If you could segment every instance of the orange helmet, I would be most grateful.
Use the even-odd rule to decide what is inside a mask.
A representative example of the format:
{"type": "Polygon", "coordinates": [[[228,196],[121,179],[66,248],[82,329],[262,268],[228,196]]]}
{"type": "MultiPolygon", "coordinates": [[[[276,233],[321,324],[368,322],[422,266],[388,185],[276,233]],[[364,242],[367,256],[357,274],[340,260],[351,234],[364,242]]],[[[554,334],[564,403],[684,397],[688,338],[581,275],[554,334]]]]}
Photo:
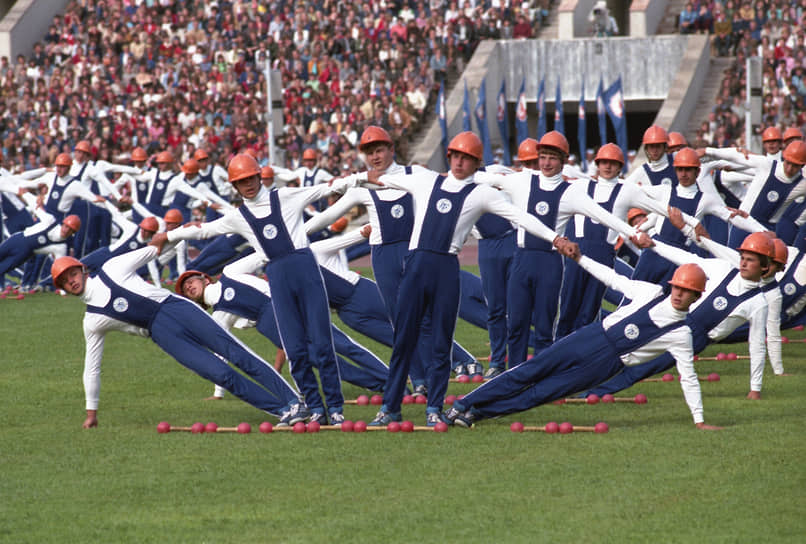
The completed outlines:
{"type": "Polygon", "coordinates": [[[348,225],[349,221],[347,217],[343,216],[335,221],[334,223],[330,225],[329,230],[336,233],[340,233],[344,231],[348,225]]]}
{"type": "Polygon", "coordinates": [[[455,136],[451,141],[448,147],[448,151],[454,151],[466,154],[482,161],[483,153],[483,145],[479,137],[472,132],[466,131],[455,136]]]}
{"type": "Polygon", "coordinates": [[[68,167],[72,165],[72,160],[71,156],[67,153],[60,153],[56,158],[54,164],[57,166],[68,166],[68,167]]]}
{"type": "Polygon", "coordinates": [[[200,167],[199,163],[194,159],[190,159],[186,160],[182,166],[182,171],[188,176],[195,176],[199,173],[200,167]]]}
{"type": "Polygon", "coordinates": [[[171,152],[166,150],[161,152],[157,154],[155,162],[159,164],[162,163],[174,163],[174,158],[171,152]]]}
{"type": "Polygon", "coordinates": [[[704,292],[707,278],[705,273],[701,267],[694,263],[688,263],[680,266],[676,269],[671,280],[668,283],[675,286],[686,289],[699,292],[704,292]]]}
{"type": "Polygon", "coordinates": [[[779,141],[783,140],[783,136],[780,130],[777,127],[773,126],[765,129],[762,133],[762,142],[773,141],[779,141]]]}
{"type": "Polygon", "coordinates": [[[788,145],[784,150],[782,156],[784,160],[802,166],[806,163],[806,142],[799,140],[795,140],[788,145]]]}
{"type": "Polygon", "coordinates": [[[773,241],[768,235],[762,232],[756,232],[748,235],[739,247],[739,251],[747,251],[766,256],[772,259],[775,257],[775,249],[773,241]]]}
{"type": "Polygon", "coordinates": [[[51,276],[54,284],[58,286],[61,285],[60,278],[68,269],[75,267],[84,267],[84,265],[76,258],[69,256],[65,256],[55,259],[51,267],[51,276]]]}
{"type": "Polygon", "coordinates": [[[623,153],[621,149],[618,145],[612,143],[608,143],[599,148],[594,160],[596,163],[600,160],[609,160],[618,162],[623,166],[625,161],[623,153]]]}
{"type": "Polygon", "coordinates": [[[700,168],[700,160],[696,151],[688,147],[684,147],[677,152],[674,158],[673,165],[675,167],[685,167],[700,168]]]}
{"type": "Polygon", "coordinates": [[[209,158],[209,157],[208,153],[204,150],[200,148],[201,149],[197,149],[194,153],[193,158],[198,161],[204,160],[209,158]]]}
{"type": "Polygon", "coordinates": [[[131,157],[132,160],[138,162],[144,162],[148,160],[148,155],[146,151],[139,147],[137,147],[132,150],[131,157]]]}
{"type": "Polygon", "coordinates": [[[687,146],[688,144],[685,138],[681,133],[677,132],[668,132],[668,141],[667,143],[669,147],[687,146]]]}
{"type": "Polygon", "coordinates": [[[185,296],[183,291],[183,287],[186,280],[190,278],[200,276],[205,277],[208,281],[212,281],[212,279],[209,275],[197,270],[187,270],[178,277],[175,284],[175,292],[180,295],[185,296]]]}
{"type": "Polygon", "coordinates": [[[537,160],[539,156],[538,149],[539,144],[537,140],[530,138],[525,138],[520,144],[518,148],[518,160],[522,162],[533,160],[537,160]]]}
{"type": "Polygon", "coordinates": [[[232,183],[247,178],[260,175],[260,167],[255,158],[247,154],[236,154],[230,161],[228,167],[228,174],[229,182],[232,183]]]}
{"type": "Polygon", "coordinates": [[[159,224],[156,218],[150,216],[142,219],[140,223],[139,222],[139,226],[142,230],[149,231],[155,234],[159,229],[159,224]]]}
{"type": "Polygon", "coordinates": [[[67,216],[63,219],[62,224],[67,226],[75,232],[79,231],[81,227],[81,221],[80,216],[73,214],[67,216]]]}
{"type": "Polygon", "coordinates": [[[181,212],[177,209],[173,208],[174,209],[169,209],[166,213],[163,218],[166,223],[184,223],[184,218],[181,212]]]}
{"type": "Polygon", "coordinates": [[[302,158],[304,160],[316,160],[317,158],[317,154],[315,150],[311,148],[309,148],[304,150],[302,158]]]}
{"type": "Polygon", "coordinates": [[[786,141],[792,139],[803,140],[804,136],[802,132],[799,128],[795,127],[789,127],[784,131],[783,136],[783,140],[786,141]]]}
{"type": "Polygon", "coordinates": [[[367,146],[372,143],[381,142],[393,145],[392,139],[386,130],[377,126],[368,126],[362,134],[358,146],[359,150],[363,150],[365,146],[367,146]]]}
{"type": "Polygon", "coordinates": [[[81,151],[87,153],[91,153],[91,146],[90,142],[86,140],[82,140],[77,143],[74,148],[74,151],[81,151]]]}
{"type": "Polygon", "coordinates": [[[661,127],[656,125],[652,125],[645,131],[643,137],[642,142],[644,145],[651,144],[668,144],[668,139],[667,132],[661,127]]]}
{"type": "Polygon", "coordinates": [[[270,166],[265,166],[260,169],[260,175],[261,179],[266,179],[273,178],[275,174],[273,168],[270,166]]]}
{"type": "Polygon", "coordinates": [[[563,134],[557,131],[549,131],[539,140],[539,148],[541,149],[544,147],[555,149],[560,151],[565,155],[569,155],[569,145],[567,140],[563,134]]]}
{"type": "Polygon", "coordinates": [[[774,254],[773,261],[780,264],[786,264],[788,259],[788,248],[785,242],[778,238],[773,239],[774,250],[774,254]]]}
{"type": "Polygon", "coordinates": [[[647,212],[642,209],[638,208],[631,208],[628,210],[627,217],[627,221],[628,223],[632,221],[634,219],[642,215],[647,215],[647,212]]]}

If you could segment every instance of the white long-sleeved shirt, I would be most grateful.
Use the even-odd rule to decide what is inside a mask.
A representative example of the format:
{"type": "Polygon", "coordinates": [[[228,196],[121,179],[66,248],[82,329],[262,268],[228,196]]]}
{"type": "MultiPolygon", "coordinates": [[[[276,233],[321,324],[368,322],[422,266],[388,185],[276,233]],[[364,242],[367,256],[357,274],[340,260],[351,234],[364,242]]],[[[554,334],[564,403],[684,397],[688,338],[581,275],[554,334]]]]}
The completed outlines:
{"type": "MultiPolygon", "coordinates": [[[[647,174],[645,169],[642,165],[638,167],[625,178],[625,183],[638,185],[644,187],[653,185],[647,174]]],[[[656,161],[649,161],[646,163],[651,171],[656,172],[660,172],[669,166],[668,154],[664,153],[660,159],[656,161]]],[[[673,180],[666,178],[662,181],[661,185],[671,185],[673,180]],[[668,179],[668,183],[666,183],[666,179],[668,179]]]]}
{"type": "Polygon", "coordinates": [[[48,186],[48,192],[44,200],[46,203],[51,194],[58,192],[62,194],[61,198],[57,207],[58,211],[64,213],[68,213],[76,199],[82,199],[100,207],[104,205],[95,201],[100,196],[94,193],[83,183],[73,180],[72,173],[64,177],[59,177],[54,173],[47,173],[43,176],[32,180],[22,181],[19,187],[34,188],[42,184],[48,186]]]}
{"type": "Polygon", "coordinates": [[[231,197],[233,190],[229,180],[227,171],[221,166],[217,164],[208,164],[207,168],[200,170],[199,175],[206,179],[212,175],[212,180],[218,193],[225,199],[229,199],[231,197]]]}
{"type": "MultiPolygon", "coordinates": [[[[478,185],[465,199],[452,237],[449,252],[457,255],[475,223],[485,212],[498,215],[522,227],[530,233],[551,243],[558,235],[535,217],[519,209],[510,202],[498,191],[488,185],[478,185]]],[[[409,246],[411,250],[416,249],[420,239],[423,224],[431,194],[437,178],[440,174],[429,170],[406,176],[396,175],[382,175],[379,181],[389,187],[406,191],[412,194],[415,212],[414,224],[411,241],[409,246]]],[[[475,174],[459,181],[450,172],[443,181],[441,187],[444,191],[454,193],[458,192],[467,185],[475,182],[475,174]]]]}
{"type": "Polygon", "coordinates": [[[104,202],[106,209],[110,212],[113,221],[121,230],[121,234],[117,241],[109,245],[109,250],[113,252],[120,248],[136,231],[136,242],[145,243],[142,233],[139,226],[125,217],[115,206],[108,202],[104,202]]]}
{"type": "MultiPolygon", "coordinates": [[[[772,167],[771,163],[767,169],[758,169],[741,203],[740,210],[750,213],[758,198],[769,198],[769,196],[760,194],[769,176],[772,167]]],[[[776,223],[783,214],[787,207],[799,197],[806,195],[806,179],[801,178],[797,183],[784,200],[783,204],[778,209],[768,220],[772,223],[776,223]]],[[[784,172],[783,162],[778,162],[775,167],[774,174],[779,181],[786,184],[790,184],[795,183],[795,179],[800,175],[800,172],[793,177],[787,176],[784,172]]]]}
{"type": "MultiPolygon", "coordinates": [[[[48,234],[44,232],[56,222],[56,218],[41,208],[36,208],[36,215],[40,221],[33,225],[24,229],[22,232],[25,237],[33,237],[39,235],[45,238],[38,240],[40,243],[51,242],[34,250],[33,253],[44,255],[52,255],[54,259],[63,256],[67,254],[66,238],[61,235],[61,227],[53,228],[48,234]]],[[[36,198],[29,194],[24,195],[26,200],[35,200],[36,198]]]]}
{"type": "MultiPolygon", "coordinates": [[[[296,249],[308,247],[309,245],[303,222],[303,209],[310,203],[334,192],[342,192],[352,185],[353,181],[335,180],[331,186],[321,184],[306,188],[277,188],[284,224],[296,249]]],[[[167,233],[169,242],[191,239],[206,239],[220,234],[235,233],[244,237],[263,258],[267,258],[254,232],[240,211],[236,209],[227,212],[220,218],[212,222],[173,230],[167,233]]],[[[262,186],[254,199],[244,199],[244,204],[255,217],[263,218],[271,214],[270,192],[262,186]]]]}
{"type": "MultiPolygon", "coordinates": [[[[587,195],[587,181],[572,182],[559,199],[555,231],[564,233],[567,223],[576,213],[593,219],[628,238],[637,233],[635,229],[597,204],[596,199],[596,190],[593,199],[587,195]]],[[[507,175],[492,174],[485,172],[478,172],[475,177],[477,182],[490,184],[501,189],[511,197],[513,204],[519,209],[524,211],[528,209],[532,176],[538,174],[539,186],[542,190],[554,190],[563,180],[561,174],[549,178],[528,168],[520,172],[507,175]]],[[[615,184],[608,185],[605,181],[598,197],[603,202],[605,192],[609,198],[611,191],[615,188],[615,184]]],[[[519,247],[524,247],[525,233],[522,228],[518,228],[517,241],[519,247]]],[[[614,243],[617,235],[613,234],[607,237],[614,243]]]]}
{"type": "Polygon", "coordinates": [[[324,169],[319,167],[312,169],[303,166],[293,171],[293,174],[299,179],[300,187],[306,186],[305,185],[306,176],[309,179],[313,178],[313,185],[326,183],[333,179],[333,175],[328,172],[324,169]]]}
{"type": "Polygon", "coordinates": [[[104,161],[100,161],[85,163],[79,163],[74,161],[70,168],[70,176],[76,177],[82,172],[82,168],[86,163],[86,168],[83,168],[83,172],[79,181],[87,188],[90,189],[93,181],[97,182],[101,196],[113,195],[117,199],[122,198],[116,186],[110,182],[105,173],[107,171],[130,174],[137,174],[141,170],[129,166],[117,165],[104,161]]]}
{"type": "Polygon", "coordinates": [[[361,233],[361,229],[356,229],[341,235],[313,242],[310,247],[320,265],[354,285],[358,283],[361,278],[361,276],[349,268],[347,257],[344,250],[349,247],[361,242],[366,239],[361,233]]]}
{"type": "MultiPolygon", "coordinates": [[[[99,405],[101,364],[106,333],[117,331],[144,337],[150,336],[147,330],[101,314],[87,312],[84,317],[83,324],[85,343],[85,360],[83,378],[85,392],[86,410],[97,410],[99,405]]],[[[138,250],[126,253],[111,259],[104,264],[102,270],[119,285],[137,294],[161,303],[172,294],[167,290],[148,283],[139,277],[137,270],[142,266],[157,257],[157,247],[147,246],[138,250]]],[[[79,298],[88,305],[103,307],[109,302],[111,291],[98,277],[87,278],[84,293],[79,298]]]]}
{"type": "MultiPolygon", "coordinates": [[[[377,211],[369,188],[361,187],[355,187],[350,189],[336,202],[320,213],[308,220],[305,225],[307,234],[311,234],[327,227],[354,207],[361,204],[366,207],[372,231],[369,238],[370,245],[377,245],[382,243],[382,234],[377,211]]],[[[378,199],[385,201],[394,201],[404,195],[405,191],[393,189],[389,189],[381,191],[376,191],[378,199]]],[[[393,162],[383,173],[391,175],[405,175],[405,166],[393,162]]],[[[347,178],[362,181],[366,180],[366,173],[349,175],[347,178]]],[[[411,173],[419,173],[429,171],[421,166],[414,165],[411,173]]]]}
{"type": "MultiPolygon", "coordinates": [[[[621,355],[621,362],[629,367],[640,364],[667,352],[675,359],[685,400],[696,424],[704,421],[701,392],[693,361],[693,353],[691,331],[683,322],[688,312],[674,309],[669,296],[649,309],[649,318],[660,328],[675,322],[681,322],[680,326],[671,330],[631,352],[621,355]]],[[[602,320],[602,326],[606,330],[634,313],[652,299],[658,297],[663,291],[662,287],[651,283],[630,279],[617,273],[611,268],[601,264],[583,255],[579,262],[580,266],[604,284],[624,294],[631,302],[620,307],[602,320]]]]}

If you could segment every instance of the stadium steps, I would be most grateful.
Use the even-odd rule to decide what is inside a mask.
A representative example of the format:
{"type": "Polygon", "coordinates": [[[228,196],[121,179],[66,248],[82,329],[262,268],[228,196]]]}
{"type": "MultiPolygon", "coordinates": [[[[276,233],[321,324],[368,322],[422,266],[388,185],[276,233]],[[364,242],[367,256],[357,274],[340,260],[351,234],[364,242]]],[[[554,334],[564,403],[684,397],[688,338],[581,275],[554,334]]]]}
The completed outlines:
{"type": "Polygon", "coordinates": [[[695,139],[697,130],[702,122],[707,120],[710,112],[714,105],[722,83],[724,71],[728,69],[735,61],[735,57],[717,57],[711,56],[709,63],[709,71],[704,83],[695,109],[688,123],[685,135],[688,141],[691,142],[695,139]]]}
{"type": "Polygon", "coordinates": [[[678,22],[680,13],[683,11],[688,0],[669,0],[664,17],[659,24],[657,30],[656,34],[674,34],[678,33],[678,22]]]}

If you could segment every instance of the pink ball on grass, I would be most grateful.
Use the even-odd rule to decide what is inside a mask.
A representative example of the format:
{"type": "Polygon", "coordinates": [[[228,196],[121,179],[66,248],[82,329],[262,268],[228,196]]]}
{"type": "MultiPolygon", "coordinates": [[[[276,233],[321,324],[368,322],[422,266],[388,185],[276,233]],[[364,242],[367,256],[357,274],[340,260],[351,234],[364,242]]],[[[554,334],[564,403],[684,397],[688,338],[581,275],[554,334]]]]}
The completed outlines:
{"type": "Polygon", "coordinates": [[[296,423],[293,426],[293,432],[299,434],[305,433],[306,431],[306,424],[301,421],[296,423]]]}
{"type": "Polygon", "coordinates": [[[717,373],[712,373],[707,376],[707,380],[710,382],[715,382],[720,381],[720,375],[717,373]]]}
{"type": "Polygon", "coordinates": [[[413,432],[414,428],[413,422],[406,420],[401,423],[401,426],[400,430],[405,433],[408,433],[413,432]]]}
{"type": "Polygon", "coordinates": [[[260,424],[259,429],[260,432],[266,434],[273,432],[273,426],[271,422],[265,421],[260,424]]]}
{"type": "Polygon", "coordinates": [[[359,420],[354,423],[353,431],[357,433],[361,433],[366,432],[367,427],[367,423],[365,421],[359,420]]]}
{"type": "Polygon", "coordinates": [[[559,425],[559,433],[562,434],[569,434],[573,432],[573,425],[569,422],[564,422],[559,425]]]}
{"type": "Polygon", "coordinates": [[[380,395],[375,394],[377,395],[373,395],[370,399],[370,404],[379,406],[383,404],[383,397],[380,395]]]}
{"type": "Polygon", "coordinates": [[[203,423],[199,422],[195,422],[191,427],[191,431],[193,434],[197,434],[204,433],[205,431],[205,426],[203,423]]]}
{"type": "Polygon", "coordinates": [[[559,432],[559,424],[555,422],[550,422],[546,424],[544,429],[547,434],[554,434],[558,432],[559,432]]]}
{"type": "Polygon", "coordinates": [[[664,382],[672,382],[674,381],[674,377],[672,374],[668,373],[663,375],[662,380],[664,382]]]}
{"type": "Polygon", "coordinates": [[[478,374],[474,376],[473,377],[471,381],[474,383],[480,383],[484,381],[484,377],[482,375],[478,374]]]}
{"type": "Polygon", "coordinates": [[[600,399],[599,395],[593,394],[589,394],[586,398],[586,403],[590,405],[594,405],[599,403],[600,399]]]}
{"type": "Polygon", "coordinates": [[[370,404],[370,400],[368,396],[366,395],[362,395],[358,396],[356,401],[357,405],[362,405],[362,406],[370,404]]]}
{"type": "Polygon", "coordinates": [[[417,396],[415,399],[415,403],[418,404],[427,404],[427,397],[423,396],[417,396]]]}
{"type": "Polygon", "coordinates": [[[249,423],[243,422],[237,426],[237,432],[240,434],[247,434],[251,433],[251,426],[249,423]]]}
{"type": "Polygon", "coordinates": [[[454,395],[447,395],[444,400],[445,404],[452,405],[457,399],[458,398],[454,395]]]}
{"type": "Polygon", "coordinates": [[[524,431],[524,427],[523,423],[519,422],[513,422],[510,426],[510,430],[513,432],[517,433],[521,433],[524,431]]]}
{"type": "Polygon", "coordinates": [[[395,421],[391,421],[387,426],[387,431],[391,433],[396,433],[400,431],[401,429],[401,423],[395,421]]]}
{"type": "Polygon", "coordinates": [[[458,382],[461,383],[469,383],[471,380],[469,376],[467,375],[460,375],[457,379],[458,382]]]}
{"type": "Polygon", "coordinates": [[[594,428],[594,432],[598,434],[603,434],[609,432],[609,427],[607,423],[603,422],[599,422],[595,424],[594,428]]]}
{"type": "Polygon", "coordinates": [[[434,427],[434,432],[440,433],[444,433],[448,431],[448,425],[444,422],[442,421],[438,421],[434,427]]]}
{"type": "Polygon", "coordinates": [[[615,401],[615,397],[611,394],[606,394],[601,397],[601,402],[604,403],[614,403],[615,401]]]}
{"type": "Polygon", "coordinates": [[[404,395],[403,399],[402,400],[402,404],[410,405],[415,403],[415,397],[412,396],[414,395],[404,395]]]}
{"type": "Polygon", "coordinates": [[[161,434],[169,433],[171,429],[171,425],[167,422],[160,422],[157,426],[157,432],[161,434]]]}
{"type": "Polygon", "coordinates": [[[648,399],[647,399],[646,395],[640,393],[636,395],[635,394],[634,401],[636,404],[646,404],[648,399]]]}
{"type": "Polygon", "coordinates": [[[311,421],[313,422],[309,422],[306,426],[306,432],[309,433],[317,433],[319,432],[321,427],[320,423],[316,421],[311,421]]]}
{"type": "Polygon", "coordinates": [[[218,429],[218,425],[214,422],[208,422],[205,426],[205,432],[208,433],[216,433],[218,429]]]}
{"type": "Polygon", "coordinates": [[[342,424],[341,427],[341,431],[345,433],[349,433],[354,431],[354,425],[353,421],[349,420],[345,420],[342,424]]]}

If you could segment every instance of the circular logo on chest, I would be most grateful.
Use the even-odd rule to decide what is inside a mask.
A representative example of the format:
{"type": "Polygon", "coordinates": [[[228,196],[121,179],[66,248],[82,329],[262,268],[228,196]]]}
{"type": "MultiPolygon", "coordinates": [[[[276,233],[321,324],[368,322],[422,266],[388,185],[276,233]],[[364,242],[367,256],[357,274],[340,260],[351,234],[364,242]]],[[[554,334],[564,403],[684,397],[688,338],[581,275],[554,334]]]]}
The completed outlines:
{"type": "Polygon", "coordinates": [[[59,198],[60,194],[60,192],[58,191],[52,191],[51,194],[52,198],[57,199],[59,198]]]}
{"type": "Polygon", "coordinates": [[[775,202],[779,200],[779,193],[776,191],[769,191],[767,194],[767,198],[769,202],[775,202]]]}
{"type": "Polygon", "coordinates": [[[278,233],[278,230],[276,226],[272,224],[268,224],[264,226],[262,233],[266,239],[275,239],[278,233]]]}
{"type": "Polygon", "coordinates": [[[138,190],[141,192],[145,192],[147,189],[147,185],[144,183],[140,183],[142,184],[138,184],[138,190]]]}
{"type": "Polygon", "coordinates": [[[452,204],[450,200],[446,198],[443,198],[438,200],[436,204],[436,208],[439,213],[445,214],[451,211],[452,207],[452,204]]]}
{"type": "Polygon", "coordinates": [[[39,244],[44,244],[48,241],[47,240],[46,236],[42,235],[40,235],[37,239],[39,244]]]}
{"type": "Polygon", "coordinates": [[[784,293],[791,296],[791,295],[795,294],[796,290],[796,288],[795,284],[790,282],[791,283],[787,283],[784,287],[784,293]]]}
{"type": "Polygon", "coordinates": [[[719,296],[714,299],[713,304],[713,308],[718,311],[721,311],[728,307],[728,303],[725,297],[719,296]]]}
{"type": "Polygon", "coordinates": [[[405,214],[405,210],[403,206],[399,204],[397,204],[391,207],[390,213],[393,218],[397,219],[401,218],[405,214]]]}
{"type": "Polygon", "coordinates": [[[131,241],[129,244],[130,249],[132,250],[136,250],[138,247],[138,243],[135,241],[131,241]]]}
{"type": "Polygon", "coordinates": [[[162,182],[158,182],[156,185],[156,187],[158,190],[162,190],[165,186],[166,185],[162,182]]]}
{"type": "Polygon", "coordinates": [[[226,301],[231,301],[233,300],[235,296],[235,292],[234,288],[230,287],[228,287],[224,290],[223,297],[226,301]]]}
{"type": "Polygon", "coordinates": [[[112,305],[114,310],[119,313],[122,313],[128,310],[129,304],[126,299],[122,297],[119,297],[114,300],[112,305]]]}
{"type": "Polygon", "coordinates": [[[624,334],[627,339],[631,340],[635,340],[640,335],[640,330],[638,326],[632,323],[626,325],[624,330],[624,334]]]}
{"type": "Polygon", "coordinates": [[[538,215],[543,216],[550,212],[550,206],[547,202],[543,201],[540,202],[538,202],[535,206],[535,211],[538,215]]]}
{"type": "Polygon", "coordinates": [[[666,177],[661,180],[660,184],[669,186],[672,185],[672,181],[671,178],[667,177],[666,177]]]}

